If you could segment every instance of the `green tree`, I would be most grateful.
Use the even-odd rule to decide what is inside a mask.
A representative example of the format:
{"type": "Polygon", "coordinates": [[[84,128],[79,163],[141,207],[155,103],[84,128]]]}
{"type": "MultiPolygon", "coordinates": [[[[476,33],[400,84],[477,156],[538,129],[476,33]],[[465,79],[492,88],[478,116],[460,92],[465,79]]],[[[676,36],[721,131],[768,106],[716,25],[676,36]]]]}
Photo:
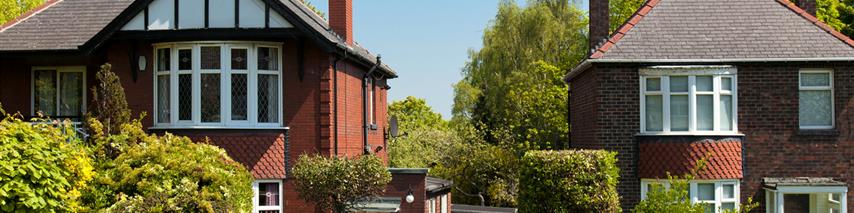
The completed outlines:
{"type": "Polygon", "coordinates": [[[0,25],[12,20],[26,12],[44,3],[46,0],[0,0],[0,25]]]}
{"type": "MultiPolygon", "coordinates": [[[[854,37],[854,0],[816,0],[817,11],[816,12],[816,17],[821,21],[827,24],[833,28],[841,32],[849,37],[854,37]]],[[[793,3],[798,4],[800,0],[789,0],[793,3]]]]}
{"type": "Polygon", "coordinates": [[[405,99],[400,101],[395,101],[389,105],[388,113],[390,118],[393,117],[398,119],[399,135],[390,139],[389,145],[389,165],[392,167],[409,168],[425,168],[430,167],[438,162],[448,144],[455,142],[456,138],[450,130],[448,122],[442,119],[441,114],[434,112],[424,99],[409,96],[405,99]]]}
{"type": "Polygon", "coordinates": [[[517,203],[516,198],[519,182],[518,170],[519,170],[518,156],[507,147],[479,142],[470,143],[454,143],[440,161],[431,171],[431,175],[453,180],[454,203],[489,206],[515,207],[517,203]]]}
{"type": "Polygon", "coordinates": [[[0,212],[51,212],[78,211],[82,209],[80,201],[81,190],[86,187],[95,174],[93,170],[92,161],[85,146],[74,134],[75,132],[70,122],[54,123],[38,120],[40,123],[35,124],[19,120],[20,115],[7,115],[0,108],[0,115],[6,116],[0,123],[0,212]]]}
{"type": "Polygon", "coordinates": [[[318,207],[325,210],[331,210],[342,213],[358,205],[362,202],[369,200],[381,195],[385,190],[386,186],[391,180],[391,175],[380,159],[373,155],[364,155],[354,159],[344,158],[329,158],[317,155],[301,155],[297,161],[292,171],[296,189],[301,199],[313,203],[318,207]]]}
{"type": "Polygon", "coordinates": [[[616,152],[611,152],[599,150],[566,150],[564,151],[527,151],[521,161],[519,203],[519,212],[620,212],[619,196],[617,192],[617,185],[619,177],[619,170],[617,166],[616,152]]]}
{"type": "Polygon", "coordinates": [[[609,17],[610,25],[610,32],[614,32],[630,18],[639,8],[646,0],[609,0],[609,4],[610,18],[609,17]]]}
{"type": "Polygon", "coordinates": [[[108,63],[101,66],[101,68],[96,74],[96,79],[98,83],[92,87],[92,101],[93,105],[90,109],[89,116],[99,121],[104,124],[102,133],[96,132],[92,134],[114,134],[120,131],[122,125],[130,123],[131,119],[131,111],[128,107],[127,99],[119,78],[115,73],[111,71],[111,64],[108,63]]]}

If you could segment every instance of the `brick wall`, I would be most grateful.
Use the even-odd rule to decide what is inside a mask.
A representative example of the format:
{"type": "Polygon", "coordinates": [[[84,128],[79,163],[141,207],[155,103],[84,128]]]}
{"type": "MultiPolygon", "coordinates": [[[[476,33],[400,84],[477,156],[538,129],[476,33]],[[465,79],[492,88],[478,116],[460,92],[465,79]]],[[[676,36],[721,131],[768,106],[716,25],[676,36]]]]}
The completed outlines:
{"type": "Polygon", "coordinates": [[[402,199],[400,206],[400,212],[414,213],[415,212],[426,212],[428,207],[427,206],[426,190],[425,188],[426,174],[398,174],[392,173],[392,180],[386,188],[386,193],[382,196],[389,197],[398,197],[402,199]],[[404,198],[410,189],[411,189],[415,199],[413,203],[407,203],[404,198]]]}

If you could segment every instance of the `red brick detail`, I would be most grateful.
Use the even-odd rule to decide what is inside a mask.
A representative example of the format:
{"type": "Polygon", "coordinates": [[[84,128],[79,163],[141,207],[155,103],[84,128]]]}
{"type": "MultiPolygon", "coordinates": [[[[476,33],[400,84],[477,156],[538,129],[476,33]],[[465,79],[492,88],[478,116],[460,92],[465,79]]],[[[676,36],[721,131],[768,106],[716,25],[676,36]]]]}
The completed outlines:
{"type": "Polygon", "coordinates": [[[837,31],[828,25],[818,20],[814,15],[793,3],[788,0],[777,0],[777,2],[785,6],[808,21],[816,25],[820,28],[824,30],[840,40],[845,43],[853,47],[854,47],[854,40],[837,31]]]}
{"type": "Polygon", "coordinates": [[[708,156],[706,167],[694,176],[698,179],[742,179],[742,147],[740,141],[726,139],[719,141],[707,139],[696,142],[657,142],[639,143],[638,178],[667,178],[667,173],[676,176],[690,173],[695,166],[696,162],[708,156]]]}
{"type": "Polygon", "coordinates": [[[193,141],[202,142],[208,140],[212,144],[224,149],[232,159],[244,165],[252,174],[255,179],[283,179],[285,176],[284,167],[284,135],[280,133],[266,131],[262,133],[255,133],[250,131],[246,131],[231,133],[218,133],[218,131],[201,131],[190,133],[178,133],[190,137],[193,141]]]}
{"type": "Polygon", "coordinates": [[[14,19],[7,21],[6,24],[0,25],[0,32],[4,31],[5,30],[10,27],[15,25],[22,21],[23,21],[35,14],[40,12],[50,7],[63,0],[48,0],[41,5],[26,12],[19,16],[14,19]]]}

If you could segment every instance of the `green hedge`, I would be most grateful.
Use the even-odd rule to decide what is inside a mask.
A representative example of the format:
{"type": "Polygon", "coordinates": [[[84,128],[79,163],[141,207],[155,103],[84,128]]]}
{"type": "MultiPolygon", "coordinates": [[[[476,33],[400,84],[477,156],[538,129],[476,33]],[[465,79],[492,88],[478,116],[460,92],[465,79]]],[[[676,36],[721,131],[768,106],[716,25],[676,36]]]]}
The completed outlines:
{"type": "Polygon", "coordinates": [[[616,188],[619,176],[619,170],[616,165],[616,153],[612,152],[593,150],[568,150],[564,151],[527,151],[522,159],[522,165],[520,173],[519,204],[519,212],[620,212],[619,199],[616,188]]]}

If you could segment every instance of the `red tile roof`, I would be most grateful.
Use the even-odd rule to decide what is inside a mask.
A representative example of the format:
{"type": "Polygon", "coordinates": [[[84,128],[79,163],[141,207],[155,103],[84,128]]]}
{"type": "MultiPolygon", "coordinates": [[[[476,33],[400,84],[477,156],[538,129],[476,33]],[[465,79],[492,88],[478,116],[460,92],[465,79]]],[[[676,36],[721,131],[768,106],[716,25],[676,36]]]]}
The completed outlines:
{"type": "Polygon", "coordinates": [[[640,178],[667,178],[667,172],[674,176],[688,173],[694,167],[696,162],[704,157],[708,154],[707,163],[705,169],[696,174],[696,179],[739,179],[743,177],[742,168],[742,145],[740,141],[729,139],[725,139],[720,141],[707,140],[689,143],[667,142],[644,142],[639,144],[638,174],[640,178]]]}

